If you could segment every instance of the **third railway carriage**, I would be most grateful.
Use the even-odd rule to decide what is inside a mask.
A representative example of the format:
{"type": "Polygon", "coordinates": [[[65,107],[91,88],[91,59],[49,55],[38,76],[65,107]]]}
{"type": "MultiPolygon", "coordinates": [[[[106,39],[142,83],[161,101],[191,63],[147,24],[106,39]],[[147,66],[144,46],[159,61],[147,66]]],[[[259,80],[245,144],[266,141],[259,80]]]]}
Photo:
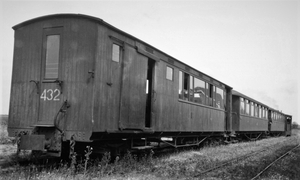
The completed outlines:
{"type": "Polygon", "coordinates": [[[248,138],[256,137],[256,138],[262,135],[262,134],[266,134],[269,132],[270,128],[270,121],[268,117],[269,112],[269,108],[268,106],[253,99],[237,91],[233,90],[232,93],[232,125],[233,129],[237,134],[242,135],[243,135],[248,138]]]}
{"type": "Polygon", "coordinates": [[[141,149],[153,146],[150,142],[164,142],[174,147],[199,144],[208,136],[221,136],[231,133],[231,87],[187,65],[146,43],[112,26],[98,18],[77,14],[56,14],[33,19],[14,26],[15,34],[12,83],[8,129],[9,135],[19,138],[18,149],[37,150],[42,150],[59,157],[70,141],[75,142],[77,146],[89,144],[94,146],[95,152],[110,149],[141,149]],[[162,137],[167,137],[168,141],[164,141],[162,137]]]}
{"type": "Polygon", "coordinates": [[[281,135],[285,133],[287,126],[287,119],[286,115],[279,111],[272,108],[270,108],[269,111],[269,116],[268,116],[270,123],[270,133],[274,135],[281,135]]]}

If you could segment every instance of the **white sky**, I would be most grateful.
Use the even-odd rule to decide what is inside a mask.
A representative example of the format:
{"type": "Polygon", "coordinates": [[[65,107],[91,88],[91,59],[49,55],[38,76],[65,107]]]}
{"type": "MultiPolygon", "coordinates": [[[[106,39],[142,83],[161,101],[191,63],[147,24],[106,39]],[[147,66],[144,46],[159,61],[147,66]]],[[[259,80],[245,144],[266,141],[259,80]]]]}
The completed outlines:
{"type": "Polygon", "coordinates": [[[180,1],[80,1],[2,1],[0,3],[1,20],[0,25],[1,32],[0,53],[1,72],[0,85],[0,114],[8,114],[12,66],[14,32],[11,27],[26,20],[45,15],[60,13],[79,13],[98,17],[110,24],[146,42],[181,61],[231,86],[238,91],[285,113],[293,115],[293,120],[300,124],[299,113],[299,105],[300,99],[298,91],[300,87],[299,79],[300,75],[299,51],[300,33],[300,2],[296,0],[292,1],[285,0],[281,1],[188,1],[184,0],[180,1]]]}

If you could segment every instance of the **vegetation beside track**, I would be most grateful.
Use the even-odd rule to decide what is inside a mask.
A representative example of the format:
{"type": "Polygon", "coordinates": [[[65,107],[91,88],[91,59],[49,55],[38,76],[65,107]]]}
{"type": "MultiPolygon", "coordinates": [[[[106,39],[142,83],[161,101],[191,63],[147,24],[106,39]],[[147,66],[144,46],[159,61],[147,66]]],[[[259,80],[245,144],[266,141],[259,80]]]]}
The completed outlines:
{"type": "MultiPolygon", "coordinates": [[[[65,163],[60,162],[47,167],[40,168],[33,163],[25,167],[20,164],[20,158],[25,159],[30,157],[27,153],[18,158],[14,154],[5,156],[11,160],[9,168],[14,170],[5,172],[0,170],[0,179],[195,179],[193,178],[202,179],[212,178],[221,179],[250,179],[256,175],[260,169],[266,166],[271,161],[275,159],[294,145],[300,142],[300,130],[294,130],[292,137],[286,137],[270,138],[252,142],[232,144],[224,146],[206,147],[199,149],[188,150],[157,157],[153,156],[153,152],[138,157],[128,152],[122,159],[117,158],[112,162],[109,154],[105,154],[102,158],[94,160],[76,159],[76,166],[70,166],[65,163]],[[265,148],[269,149],[243,160],[235,161],[223,168],[195,177],[200,172],[213,167],[221,163],[247,154],[255,151],[259,151],[265,148]]],[[[299,179],[299,169],[300,155],[298,150],[295,154],[285,159],[261,177],[265,179],[299,179]]]]}

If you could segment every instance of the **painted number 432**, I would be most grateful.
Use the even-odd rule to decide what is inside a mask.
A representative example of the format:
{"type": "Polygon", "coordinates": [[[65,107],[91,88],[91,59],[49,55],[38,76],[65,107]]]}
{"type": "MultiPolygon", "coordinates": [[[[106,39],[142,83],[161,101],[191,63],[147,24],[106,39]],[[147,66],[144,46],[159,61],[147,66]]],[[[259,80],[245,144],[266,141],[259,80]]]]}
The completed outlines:
{"type": "Polygon", "coordinates": [[[60,100],[59,97],[61,93],[59,89],[51,90],[53,89],[44,89],[44,90],[40,97],[42,99],[45,101],[47,100],[52,101],[52,100],[54,101],[58,101],[60,100]]]}

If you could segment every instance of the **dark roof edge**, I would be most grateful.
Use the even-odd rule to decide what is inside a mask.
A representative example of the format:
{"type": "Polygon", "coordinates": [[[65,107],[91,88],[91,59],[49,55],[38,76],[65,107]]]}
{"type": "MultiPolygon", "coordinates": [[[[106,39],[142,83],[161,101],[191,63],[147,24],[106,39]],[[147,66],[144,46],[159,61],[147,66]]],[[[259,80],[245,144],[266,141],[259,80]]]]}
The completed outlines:
{"type": "Polygon", "coordinates": [[[270,107],[269,106],[254,99],[239,92],[235,90],[232,90],[232,95],[243,97],[249,100],[260,104],[261,105],[263,105],[271,109],[274,109],[270,107]]]}
{"type": "Polygon", "coordinates": [[[269,106],[258,101],[254,99],[239,92],[235,90],[232,90],[232,95],[243,97],[250,100],[251,101],[258,103],[261,105],[263,105],[267,107],[273,111],[274,111],[284,114],[284,113],[269,106]]]}
{"type": "Polygon", "coordinates": [[[103,22],[103,20],[99,18],[87,15],[81,14],[64,13],[60,13],[58,14],[53,14],[42,16],[25,21],[16,25],[12,27],[12,29],[17,30],[17,29],[34,22],[37,21],[50,18],[57,16],[72,17],[77,17],[77,18],[79,17],[92,20],[99,22],[103,22]]]}

